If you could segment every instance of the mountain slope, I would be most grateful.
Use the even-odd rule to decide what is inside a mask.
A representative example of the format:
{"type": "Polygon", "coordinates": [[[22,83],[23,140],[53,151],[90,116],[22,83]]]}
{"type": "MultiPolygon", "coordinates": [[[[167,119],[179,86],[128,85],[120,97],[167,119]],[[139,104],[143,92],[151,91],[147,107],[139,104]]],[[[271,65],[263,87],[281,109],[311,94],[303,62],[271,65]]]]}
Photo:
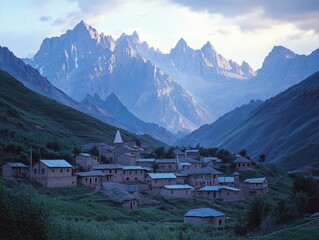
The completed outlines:
{"type": "Polygon", "coordinates": [[[93,28],[81,21],[73,30],[69,30],[61,36],[44,40],[37,54],[31,59],[25,61],[40,71],[54,85],[76,100],[82,101],[87,94],[93,95],[97,93],[104,100],[113,92],[128,109],[133,114],[144,121],[156,123],[174,132],[181,130],[195,129],[199,126],[212,120],[212,118],[206,109],[190,94],[186,91],[169,76],[144,58],[130,41],[128,36],[124,34],[114,42],[112,37],[100,34],[93,28]]]}
{"type": "MultiPolygon", "coordinates": [[[[12,141],[23,149],[33,145],[37,149],[42,149],[48,145],[66,144],[72,147],[76,145],[91,142],[106,142],[110,143],[114,138],[117,128],[108,125],[94,118],[87,115],[34,92],[25,87],[17,80],[12,77],[6,72],[0,71],[0,128],[0,143],[1,149],[0,154],[3,155],[3,151],[8,152],[5,147],[12,141]]],[[[143,143],[147,145],[160,146],[164,144],[146,135],[140,136],[135,135],[122,130],[122,137],[126,140],[131,139],[136,137],[141,139],[143,143]]],[[[17,152],[16,148],[12,150],[12,146],[8,149],[17,152]]],[[[67,151],[73,152],[72,148],[67,151]]],[[[50,156],[56,156],[51,154],[50,156]]]]}
{"type": "Polygon", "coordinates": [[[16,57],[8,48],[0,46],[0,69],[9,73],[14,77],[20,81],[27,87],[32,90],[40,94],[48,97],[64,104],[72,107],[77,108],[77,102],[70,98],[63,92],[54,86],[46,79],[35,69],[30,66],[25,64],[22,60],[16,57]]]}
{"type": "MultiPolygon", "coordinates": [[[[116,119],[121,116],[115,113],[128,111],[120,102],[113,102],[118,104],[116,105],[108,104],[108,109],[102,109],[90,102],[86,101],[79,103],[68,96],[63,92],[55,87],[35,69],[30,66],[25,64],[22,60],[16,57],[9,49],[0,47],[0,69],[7,71],[10,74],[14,76],[28,88],[40,94],[48,97],[96,118],[104,122],[127,130],[136,134],[147,134],[167,143],[171,143],[175,140],[174,136],[163,128],[161,128],[155,124],[149,124],[142,121],[131,123],[128,121],[123,121],[125,118],[116,119]],[[133,124],[137,124],[135,128],[132,128],[133,124]]],[[[131,114],[129,119],[138,119],[130,113],[131,114]]]]}
{"type": "Polygon", "coordinates": [[[148,134],[157,139],[168,144],[172,144],[176,139],[173,134],[169,132],[164,128],[152,123],[147,123],[139,119],[130,112],[128,110],[120,101],[114,93],[112,93],[103,101],[97,93],[93,96],[87,95],[85,99],[82,103],[86,104],[90,103],[109,113],[111,118],[117,120],[111,124],[120,127],[134,133],[140,133],[138,134],[144,133],[148,134]]]}
{"type": "Polygon", "coordinates": [[[211,146],[221,146],[235,152],[246,148],[250,155],[257,157],[262,152],[267,155],[268,162],[276,163],[280,166],[288,169],[305,165],[311,162],[319,163],[317,155],[306,154],[308,156],[300,159],[300,156],[305,148],[308,152],[314,148],[309,146],[319,146],[319,71],[305,79],[305,80],[270,99],[262,104],[244,121],[239,125],[231,130],[227,134],[211,144],[211,146]],[[286,158],[292,154],[298,154],[300,162],[296,163],[290,158],[286,158]]]}
{"type": "Polygon", "coordinates": [[[226,133],[244,121],[248,117],[250,113],[258,107],[263,101],[256,101],[252,100],[250,103],[237,108],[230,112],[224,115],[211,124],[208,124],[203,126],[184,137],[175,142],[174,145],[181,146],[194,146],[199,145],[203,147],[206,147],[210,145],[221,137],[226,133]]]}

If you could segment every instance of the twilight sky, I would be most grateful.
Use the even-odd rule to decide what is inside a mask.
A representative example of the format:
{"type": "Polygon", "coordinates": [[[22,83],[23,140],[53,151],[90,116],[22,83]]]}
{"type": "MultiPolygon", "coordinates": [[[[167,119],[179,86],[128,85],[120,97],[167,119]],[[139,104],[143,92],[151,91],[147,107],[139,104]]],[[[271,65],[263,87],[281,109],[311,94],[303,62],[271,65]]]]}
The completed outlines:
{"type": "Polygon", "coordinates": [[[319,47],[319,0],[314,0],[162,0],[11,0],[0,0],[0,45],[7,47],[19,57],[31,57],[38,50],[43,39],[47,37],[58,36],[75,26],[81,19],[99,31],[117,38],[124,32],[130,34],[136,29],[141,39],[146,41],[152,46],[168,53],[182,36],[190,46],[195,49],[201,48],[207,41],[211,42],[219,53],[227,59],[231,59],[240,63],[245,59],[255,70],[261,67],[263,61],[274,45],[282,45],[299,54],[309,54],[319,47]]]}

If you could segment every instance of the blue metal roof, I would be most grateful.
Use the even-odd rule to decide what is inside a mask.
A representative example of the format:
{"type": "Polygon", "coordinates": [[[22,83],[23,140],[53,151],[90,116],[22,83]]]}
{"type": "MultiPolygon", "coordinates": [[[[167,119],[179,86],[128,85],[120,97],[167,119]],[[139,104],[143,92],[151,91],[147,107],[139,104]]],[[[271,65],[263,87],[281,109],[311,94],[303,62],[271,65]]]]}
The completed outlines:
{"type": "Polygon", "coordinates": [[[200,208],[196,209],[192,209],[187,212],[184,216],[187,217],[216,217],[225,216],[225,214],[221,212],[211,208],[200,208]]]}
{"type": "Polygon", "coordinates": [[[151,163],[155,162],[155,158],[150,158],[142,159],[144,158],[140,158],[136,159],[136,162],[140,162],[151,163]]]}
{"type": "Polygon", "coordinates": [[[185,184],[179,184],[175,185],[168,185],[162,186],[167,189],[173,189],[171,190],[175,189],[173,190],[180,189],[193,189],[193,187],[189,185],[185,184]]]}
{"type": "Polygon", "coordinates": [[[175,179],[178,178],[174,175],[176,174],[170,173],[149,173],[148,176],[149,174],[150,178],[155,179],[175,179]]]}
{"type": "Polygon", "coordinates": [[[201,191],[218,191],[222,189],[226,189],[232,191],[240,191],[240,189],[235,188],[226,186],[222,186],[217,185],[213,186],[206,186],[198,190],[201,191]]]}
{"type": "Polygon", "coordinates": [[[103,177],[107,175],[101,171],[89,171],[87,172],[79,172],[75,174],[79,176],[81,177],[84,177],[97,176],[103,177]]]}
{"type": "Polygon", "coordinates": [[[267,179],[265,178],[252,178],[251,179],[247,179],[246,178],[245,183],[262,183],[267,179]]]}
{"type": "Polygon", "coordinates": [[[113,169],[121,169],[122,167],[122,165],[116,164],[100,164],[98,165],[93,166],[91,167],[95,170],[113,169]]]}
{"type": "Polygon", "coordinates": [[[122,169],[125,170],[144,170],[144,168],[140,166],[122,166],[122,169]]]}
{"type": "Polygon", "coordinates": [[[234,177],[218,177],[218,182],[221,183],[233,183],[234,181],[234,177]]]}
{"type": "Polygon", "coordinates": [[[52,168],[72,168],[72,164],[71,166],[66,160],[60,159],[54,159],[50,160],[40,160],[40,162],[41,162],[47,166],[47,167],[52,168]]]}
{"type": "Polygon", "coordinates": [[[5,163],[14,168],[26,168],[29,167],[24,164],[20,162],[7,162],[5,163]]]}

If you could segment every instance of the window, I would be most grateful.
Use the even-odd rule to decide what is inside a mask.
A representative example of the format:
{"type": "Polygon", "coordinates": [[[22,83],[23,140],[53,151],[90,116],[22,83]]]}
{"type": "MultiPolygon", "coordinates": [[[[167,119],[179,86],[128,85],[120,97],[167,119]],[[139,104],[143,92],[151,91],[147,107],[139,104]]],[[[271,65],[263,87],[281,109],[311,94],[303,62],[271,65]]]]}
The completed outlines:
{"type": "Polygon", "coordinates": [[[50,170],[53,172],[51,173],[54,173],[54,169],[50,170]]]}
{"type": "Polygon", "coordinates": [[[115,170],[115,173],[117,173],[117,170],[115,170]]]}
{"type": "Polygon", "coordinates": [[[67,169],[67,172],[71,171],[69,170],[71,169],[67,169]]]}
{"type": "Polygon", "coordinates": [[[171,165],[169,165],[169,169],[171,169],[171,165]]]}
{"type": "Polygon", "coordinates": [[[63,169],[60,169],[60,173],[64,172],[63,171],[63,169]]]}
{"type": "Polygon", "coordinates": [[[43,167],[42,171],[42,175],[46,174],[45,173],[45,169],[43,167]]]}
{"type": "Polygon", "coordinates": [[[112,170],[110,168],[109,172],[112,173],[112,170]]]}
{"type": "Polygon", "coordinates": [[[89,181],[87,180],[89,179],[85,178],[85,182],[89,181]]]}
{"type": "Polygon", "coordinates": [[[95,182],[97,182],[97,178],[95,178],[95,182]]]}
{"type": "Polygon", "coordinates": [[[155,178],[155,183],[157,183],[157,180],[155,178]]]}
{"type": "Polygon", "coordinates": [[[168,179],[169,182],[171,182],[171,179],[168,179]]]}
{"type": "Polygon", "coordinates": [[[222,219],[219,220],[219,225],[222,225],[222,219]]]}
{"type": "Polygon", "coordinates": [[[135,176],[135,180],[138,180],[137,176],[136,178],[135,176]]]}
{"type": "Polygon", "coordinates": [[[175,191],[171,190],[171,194],[174,194],[174,192],[175,191]]]}
{"type": "Polygon", "coordinates": [[[125,171],[123,171],[124,176],[125,175],[125,171]]]}
{"type": "Polygon", "coordinates": [[[127,177],[126,180],[129,181],[129,177],[127,177]]]}
{"type": "Polygon", "coordinates": [[[229,195],[229,192],[227,192],[227,195],[229,195]]]}

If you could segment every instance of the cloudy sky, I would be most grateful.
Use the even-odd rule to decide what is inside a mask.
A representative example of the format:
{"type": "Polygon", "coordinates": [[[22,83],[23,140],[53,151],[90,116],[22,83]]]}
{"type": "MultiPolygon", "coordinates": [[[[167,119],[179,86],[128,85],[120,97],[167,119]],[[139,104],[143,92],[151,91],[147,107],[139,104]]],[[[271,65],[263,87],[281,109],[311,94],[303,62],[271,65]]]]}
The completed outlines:
{"type": "Polygon", "coordinates": [[[164,52],[169,52],[181,37],[185,39],[189,46],[195,49],[201,48],[208,40],[214,45],[218,52],[228,59],[234,60],[240,63],[245,60],[255,69],[260,68],[265,57],[271,50],[274,45],[282,45],[300,54],[309,54],[319,47],[319,0],[314,0],[178,0],[0,0],[0,45],[7,47],[19,57],[30,57],[38,50],[43,39],[47,37],[58,36],[72,28],[82,19],[99,31],[117,38],[123,32],[130,34],[136,29],[141,39],[164,52]]]}

